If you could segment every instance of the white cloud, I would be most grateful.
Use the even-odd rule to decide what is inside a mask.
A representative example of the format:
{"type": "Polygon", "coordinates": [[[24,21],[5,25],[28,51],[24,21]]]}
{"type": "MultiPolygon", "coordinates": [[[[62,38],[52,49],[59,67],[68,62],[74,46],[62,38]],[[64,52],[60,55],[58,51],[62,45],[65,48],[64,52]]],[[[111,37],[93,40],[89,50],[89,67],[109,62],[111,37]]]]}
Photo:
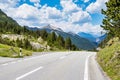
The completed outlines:
{"type": "Polygon", "coordinates": [[[74,2],[78,2],[78,0],[74,0],[74,2]]]}
{"type": "Polygon", "coordinates": [[[54,7],[49,7],[45,6],[47,7],[41,9],[41,11],[45,11],[49,19],[57,19],[62,18],[62,14],[60,10],[58,10],[54,7]]]}
{"type": "Polygon", "coordinates": [[[38,3],[34,3],[34,5],[35,7],[40,8],[42,6],[38,3]]]}
{"type": "Polygon", "coordinates": [[[75,0],[74,2],[82,1],[86,3],[87,2],[89,2],[89,0],[75,0]]]}
{"type": "Polygon", "coordinates": [[[96,2],[95,3],[91,3],[86,9],[88,12],[93,13],[97,13],[101,12],[101,9],[105,8],[105,2],[109,1],[107,0],[96,0],[96,2]]]}
{"type": "Polygon", "coordinates": [[[30,2],[33,2],[35,7],[40,8],[41,7],[40,2],[40,0],[30,0],[30,2]]]}
{"type": "Polygon", "coordinates": [[[83,22],[87,22],[91,20],[91,16],[85,11],[83,11],[81,7],[79,7],[71,0],[61,0],[61,4],[63,8],[63,13],[66,17],[71,23],[76,23],[81,24],[83,22]]]}
{"type": "Polygon", "coordinates": [[[18,3],[20,1],[16,0],[0,0],[0,8],[3,9],[3,8],[6,9],[10,7],[15,7],[18,3]]]}
{"type": "Polygon", "coordinates": [[[55,22],[51,23],[53,25],[62,29],[63,31],[68,32],[72,32],[76,33],[83,32],[92,34],[96,36],[101,36],[101,31],[103,31],[103,28],[100,27],[100,25],[94,25],[90,23],[85,23],[82,25],[81,26],[77,24],[72,24],[68,22],[62,21],[58,23],[55,22]],[[66,25],[67,25],[67,26],[66,27],[66,25]]]}
{"type": "Polygon", "coordinates": [[[84,0],[85,3],[89,1],[90,0],[84,0]]]}
{"type": "Polygon", "coordinates": [[[61,2],[60,2],[63,8],[63,10],[58,10],[58,9],[54,7],[50,7],[46,5],[42,6],[38,6],[41,4],[37,4],[41,1],[39,0],[32,0],[30,1],[34,3],[34,6],[27,4],[23,4],[18,7],[15,6],[16,5],[19,3],[15,1],[17,0],[12,0],[11,5],[9,1],[5,0],[6,1],[7,1],[5,4],[4,0],[3,0],[1,1],[0,2],[0,7],[6,14],[7,12],[7,15],[13,18],[21,25],[26,25],[31,27],[36,26],[34,27],[39,27],[44,26],[48,24],[51,24],[55,26],[60,28],[65,31],[68,32],[70,31],[75,33],[82,32],[86,32],[91,33],[95,35],[95,34],[99,34],[99,32],[103,29],[98,25],[93,25],[90,23],[91,19],[91,18],[90,14],[86,11],[82,10],[83,9],[79,7],[73,2],[71,1],[73,0],[61,0],[61,2]],[[12,4],[14,2],[14,7],[12,4]],[[37,7],[42,7],[40,8],[37,7]]]}
{"type": "Polygon", "coordinates": [[[30,2],[36,3],[40,2],[40,0],[30,0],[30,2]]]}
{"type": "Polygon", "coordinates": [[[22,5],[17,8],[9,8],[8,11],[9,15],[13,17],[14,18],[18,18],[27,19],[32,17],[36,18],[34,17],[37,17],[38,13],[37,15],[38,11],[38,9],[34,7],[27,4],[24,4],[22,5]],[[9,12],[14,12],[14,14],[12,13],[9,12]]]}
{"type": "Polygon", "coordinates": [[[80,11],[77,12],[72,14],[70,17],[70,21],[73,23],[78,23],[79,24],[83,23],[88,22],[91,20],[91,16],[85,11],[80,10],[80,11]]]}
{"type": "Polygon", "coordinates": [[[84,2],[88,2],[90,0],[84,0],[84,2]]]}
{"type": "Polygon", "coordinates": [[[80,8],[76,5],[76,4],[71,1],[73,0],[61,0],[61,3],[60,1],[62,8],[63,6],[63,10],[65,13],[69,13],[69,14],[73,12],[76,12],[82,9],[80,8]]]}
{"type": "Polygon", "coordinates": [[[100,25],[94,25],[90,23],[87,23],[83,24],[80,30],[82,31],[80,32],[85,32],[90,33],[94,35],[101,36],[101,31],[103,31],[103,28],[100,27],[100,25]]]}
{"type": "MultiPolygon", "coordinates": [[[[10,5],[8,4],[2,6],[7,6],[5,7],[7,8],[1,7],[2,5],[0,3],[0,8],[6,13],[7,13],[7,15],[11,17],[17,21],[20,25],[25,25],[30,26],[30,27],[35,25],[35,24],[39,23],[39,17],[40,18],[39,14],[40,10],[39,12],[38,8],[35,7],[27,4],[20,5],[19,7],[10,7],[10,5]]],[[[39,25],[41,24],[37,24],[39,25]]]]}

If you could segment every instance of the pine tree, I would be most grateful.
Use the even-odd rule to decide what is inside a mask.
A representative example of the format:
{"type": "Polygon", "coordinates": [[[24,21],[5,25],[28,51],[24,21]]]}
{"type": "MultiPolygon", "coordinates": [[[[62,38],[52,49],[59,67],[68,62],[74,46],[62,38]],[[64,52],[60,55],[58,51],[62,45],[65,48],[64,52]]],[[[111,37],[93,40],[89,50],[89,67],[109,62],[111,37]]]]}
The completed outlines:
{"type": "Polygon", "coordinates": [[[47,34],[46,30],[42,30],[40,33],[41,37],[45,40],[47,39],[48,33],[47,34]]]}
{"type": "Polygon", "coordinates": [[[29,49],[32,49],[32,47],[29,40],[27,39],[24,40],[23,48],[31,50],[29,49]]]}
{"type": "Polygon", "coordinates": [[[109,0],[106,4],[107,9],[105,10],[102,9],[102,14],[106,15],[105,16],[105,18],[103,20],[103,25],[101,25],[105,30],[109,30],[109,36],[113,37],[116,36],[120,37],[120,0],[109,0]]]}
{"type": "Polygon", "coordinates": [[[19,40],[18,37],[16,41],[17,47],[22,47],[23,45],[23,44],[22,40],[19,40]]]}
{"type": "Polygon", "coordinates": [[[65,48],[71,50],[72,43],[70,37],[68,37],[67,39],[66,37],[65,44],[65,48]]]}
{"type": "Polygon", "coordinates": [[[73,44],[71,48],[73,50],[77,50],[77,47],[73,44]]]}
{"type": "Polygon", "coordinates": [[[64,38],[60,35],[58,36],[56,41],[59,47],[63,47],[64,49],[65,43],[64,38]]]}
{"type": "Polygon", "coordinates": [[[51,41],[54,43],[56,41],[57,37],[54,31],[53,33],[52,31],[51,36],[51,41]]]}

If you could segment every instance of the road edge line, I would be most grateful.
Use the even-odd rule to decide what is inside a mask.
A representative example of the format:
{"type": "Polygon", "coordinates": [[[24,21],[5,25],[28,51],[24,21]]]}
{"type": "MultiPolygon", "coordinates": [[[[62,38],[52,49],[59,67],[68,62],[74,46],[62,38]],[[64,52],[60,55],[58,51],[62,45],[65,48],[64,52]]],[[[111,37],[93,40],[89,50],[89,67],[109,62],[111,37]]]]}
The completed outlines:
{"type": "Polygon", "coordinates": [[[89,55],[86,60],[85,63],[84,76],[84,80],[89,80],[89,74],[88,76],[89,72],[88,63],[90,56],[91,56],[93,55],[89,55]]]}
{"type": "Polygon", "coordinates": [[[19,80],[35,72],[43,68],[42,66],[39,67],[29,72],[24,74],[19,77],[16,78],[16,80],[19,80]]]}
{"type": "Polygon", "coordinates": [[[95,62],[98,68],[101,72],[101,73],[104,77],[106,80],[112,80],[110,78],[100,65],[97,60],[97,55],[93,57],[95,57],[95,62]]]}

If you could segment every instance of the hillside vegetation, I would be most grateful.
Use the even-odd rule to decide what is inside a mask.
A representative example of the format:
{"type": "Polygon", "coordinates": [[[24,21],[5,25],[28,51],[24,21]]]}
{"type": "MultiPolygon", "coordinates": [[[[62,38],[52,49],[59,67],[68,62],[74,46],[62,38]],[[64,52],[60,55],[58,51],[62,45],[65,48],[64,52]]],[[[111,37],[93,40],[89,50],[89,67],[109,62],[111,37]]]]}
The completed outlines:
{"type": "MultiPolygon", "coordinates": [[[[8,17],[1,9],[0,12],[0,41],[1,45],[3,44],[8,45],[14,47],[18,47],[23,49],[35,51],[41,51],[58,50],[77,50],[77,47],[71,42],[71,38],[67,37],[65,40],[61,35],[56,35],[55,32],[48,33],[47,31],[43,30],[39,30],[33,31],[35,30],[29,30],[27,26],[21,26],[14,20],[10,17],[8,17]]],[[[7,55],[6,54],[8,49],[2,49],[0,50],[2,54],[1,53],[1,57],[2,55],[5,56],[9,56],[7,55]],[[3,54],[2,52],[3,50],[3,54]]],[[[15,50],[19,50],[16,48],[15,48],[15,50]]]]}
{"type": "MultiPolygon", "coordinates": [[[[0,44],[0,56],[7,57],[12,57],[16,58],[17,57],[21,57],[19,54],[20,50],[19,52],[20,49],[18,47],[14,47],[6,45],[0,44]]],[[[29,50],[22,49],[22,56],[31,56],[32,55],[32,51],[27,51],[29,50]]]]}
{"type": "Polygon", "coordinates": [[[108,75],[113,80],[120,80],[120,0],[108,0],[110,1],[106,2],[106,9],[104,10],[102,10],[102,14],[104,14],[103,24],[101,25],[104,29],[105,31],[106,29],[107,37],[100,45],[100,47],[103,49],[99,51],[97,55],[97,59],[103,69],[108,75]]]}
{"type": "Polygon", "coordinates": [[[28,28],[35,31],[36,30],[44,30],[48,32],[49,33],[55,32],[56,35],[62,35],[60,36],[64,38],[65,41],[68,37],[71,39],[72,44],[74,44],[78,49],[89,50],[94,50],[97,46],[97,45],[87,39],[80,36],[79,35],[72,32],[65,32],[62,30],[58,28],[51,25],[47,25],[47,26],[42,27],[44,28],[28,28]]]}
{"type": "Polygon", "coordinates": [[[105,72],[107,72],[108,76],[111,76],[109,77],[113,80],[120,80],[120,40],[119,42],[118,38],[114,38],[110,40],[105,48],[99,51],[97,57],[98,61],[102,67],[105,72]],[[112,41],[112,45],[111,43],[112,41]]]}

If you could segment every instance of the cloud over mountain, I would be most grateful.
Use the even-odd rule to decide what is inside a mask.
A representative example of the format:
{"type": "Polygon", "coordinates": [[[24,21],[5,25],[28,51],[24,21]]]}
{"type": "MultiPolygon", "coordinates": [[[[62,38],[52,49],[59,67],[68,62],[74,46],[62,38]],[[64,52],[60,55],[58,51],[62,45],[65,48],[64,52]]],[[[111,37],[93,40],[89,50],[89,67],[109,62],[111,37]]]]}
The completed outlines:
{"type": "MultiPolygon", "coordinates": [[[[76,1],[70,0],[60,0],[59,5],[60,3],[60,7],[58,8],[55,6],[48,6],[48,4],[41,5],[41,1],[43,0],[17,0],[1,0],[0,3],[0,8],[9,16],[16,20],[20,25],[26,25],[32,27],[39,27],[44,26],[50,24],[54,25],[58,27],[67,32],[75,32],[73,33],[84,32],[93,33],[95,35],[99,35],[102,30],[103,30],[100,26],[100,24],[95,25],[91,23],[92,19],[92,18],[91,14],[97,11],[98,12],[99,12],[101,8],[100,7],[108,0],[97,0],[97,1],[93,3],[93,2],[86,7],[86,9],[84,9],[74,2],[76,1]],[[95,6],[97,7],[92,7],[95,6]]],[[[82,3],[86,3],[90,1],[89,0],[86,0],[82,3]]]]}

